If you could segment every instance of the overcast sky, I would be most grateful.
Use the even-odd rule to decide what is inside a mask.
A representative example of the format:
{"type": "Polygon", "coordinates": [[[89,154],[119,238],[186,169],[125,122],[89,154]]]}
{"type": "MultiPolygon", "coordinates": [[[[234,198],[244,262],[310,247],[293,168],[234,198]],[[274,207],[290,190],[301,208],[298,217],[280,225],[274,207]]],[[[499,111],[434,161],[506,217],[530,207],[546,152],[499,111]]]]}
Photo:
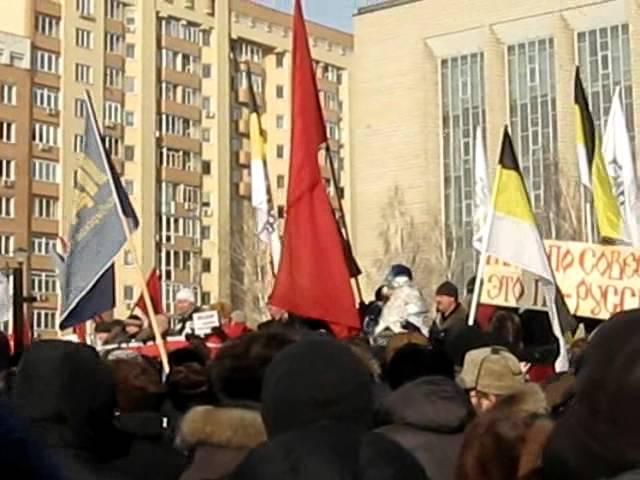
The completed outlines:
{"type": "MultiPolygon", "coordinates": [[[[354,10],[355,0],[303,0],[304,11],[307,19],[328,25],[342,30],[351,31],[352,27],[351,16],[354,10]]],[[[260,3],[286,11],[292,12],[293,0],[253,0],[260,3]]]]}

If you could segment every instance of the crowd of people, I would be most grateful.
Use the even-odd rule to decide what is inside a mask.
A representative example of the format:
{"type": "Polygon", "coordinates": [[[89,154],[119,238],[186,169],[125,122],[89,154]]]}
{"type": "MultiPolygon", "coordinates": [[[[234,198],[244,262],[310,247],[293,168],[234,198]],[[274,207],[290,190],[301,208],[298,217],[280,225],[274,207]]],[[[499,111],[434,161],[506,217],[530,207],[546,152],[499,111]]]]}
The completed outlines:
{"type": "MultiPolygon", "coordinates": [[[[173,325],[189,335],[188,346],[169,352],[170,371],[164,373],[158,360],[123,347],[101,354],[90,345],[59,340],[36,341],[22,355],[12,355],[6,337],[0,336],[0,455],[3,478],[29,479],[280,480],[397,480],[640,479],[640,445],[638,441],[636,373],[640,372],[640,349],[634,335],[640,332],[640,310],[620,313],[570,345],[570,371],[555,374],[551,366],[559,348],[552,340],[539,342],[542,320],[503,309],[487,308],[475,326],[467,326],[467,300],[450,281],[438,286],[435,297],[437,318],[429,319],[429,305],[414,285],[410,269],[396,265],[363,314],[363,333],[348,339],[335,339],[327,322],[290,315],[263,323],[255,332],[226,311],[221,345],[212,352],[204,340],[188,333],[190,316],[196,308],[193,297],[180,294],[179,320],[173,325]]],[[[146,326],[133,317],[95,329],[100,343],[138,341],[146,326]]]]}

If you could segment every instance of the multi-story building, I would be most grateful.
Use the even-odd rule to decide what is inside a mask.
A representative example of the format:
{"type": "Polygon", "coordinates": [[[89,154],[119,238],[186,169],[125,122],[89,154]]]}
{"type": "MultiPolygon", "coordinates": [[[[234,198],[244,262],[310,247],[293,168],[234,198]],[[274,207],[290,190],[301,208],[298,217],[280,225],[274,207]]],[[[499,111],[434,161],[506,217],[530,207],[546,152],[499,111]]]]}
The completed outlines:
{"type": "Polygon", "coordinates": [[[426,261],[437,274],[436,278],[424,278],[430,274],[423,269],[419,275],[427,288],[447,274],[460,282],[474,274],[476,258],[472,248],[473,228],[473,179],[474,133],[479,126],[484,136],[490,169],[493,173],[504,126],[508,124],[541,228],[547,237],[583,240],[575,144],[575,112],[573,102],[573,81],[576,64],[580,67],[597,126],[601,130],[616,87],[621,87],[629,130],[640,121],[634,86],[639,83],[640,51],[633,40],[640,29],[640,5],[631,1],[544,0],[515,2],[443,0],[364,1],[355,18],[356,49],[352,72],[352,117],[353,129],[352,190],[352,218],[357,253],[366,270],[374,272],[383,269],[395,244],[421,243],[417,261],[438,259],[439,265],[426,261]],[[384,215],[388,206],[397,206],[395,215],[384,215]],[[401,203],[389,198],[399,191],[402,196],[401,203]]]}
{"type": "MultiPolygon", "coordinates": [[[[255,278],[247,267],[254,235],[251,229],[247,81],[254,82],[268,140],[267,165],[274,207],[282,219],[284,212],[289,144],[291,16],[245,0],[16,0],[0,21],[0,258],[8,261],[17,249],[28,249],[27,282],[39,300],[32,306],[37,329],[55,329],[58,286],[48,254],[59,236],[66,238],[74,203],[73,182],[76,163],[84,148],[85,91],[90,91],[104,134],[104,141],[142,223],[117,261],[116,282],[117,315],[126,314],[140,293],[136,257],[146,275],[155,266],[161,271],[166,307],[171,310],[177,290],[189,286],[205,305],[217,300],[230,301],[238,308],[245,308],[255,278]]],[[[329,169],[323,166],[335,202],[348,183],[348,68],[353,48],[351,35],[311,23],[309,28],[333,156],[339,178],[337,186],[329,181],[329,169]]]]}

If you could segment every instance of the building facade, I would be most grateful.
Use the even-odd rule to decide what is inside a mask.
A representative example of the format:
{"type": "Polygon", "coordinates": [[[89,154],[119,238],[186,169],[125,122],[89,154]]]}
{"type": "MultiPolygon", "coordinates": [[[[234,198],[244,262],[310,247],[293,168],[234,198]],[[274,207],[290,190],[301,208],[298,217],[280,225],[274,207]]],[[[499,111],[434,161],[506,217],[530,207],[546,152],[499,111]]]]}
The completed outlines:
{"type": "Polygon", "coordinates": [[[633,42],[640,28],[640,5],[632,1],[543,0],[522,2],[389,0],[363,2],[355,18],[356,46],[352,74],[352,219],[357,255],[370,275],[369,286],[373,286],[387,262],[405,259],[392,246],[404,240],[406,249],[420,242],[415,259],[421,266],[421,283],[430,288],[445,275],[461,283],[474,274],[477,258],[473,250],[474,136],[480,126],[485,142],[490,174],[494,173],[503,127],[509,127],[542,231],[547,238],[583,240],[582,217],[575,143],[575,111],[573,103],[573,83],[575,68],[579,64],[597,127],[601,130],[616,88],[621,86],[629,131],[639,122],[640,109],[634,87],[639,81],[640,51],[633,42]],[[403,201],[394,203],[389,198],[400,188],[403,201]],[[384,214],[390,207],[397,222],[389,222],[384,214]]]}
{"type": "MultiPolygon", "coordinates": [[[[136,258],[146,275],[154,266],[160,270],[166,307],[171,311],[177,290],[191,287],[204,305],[221,299],[244,309],[254,278],[244,265],[251,254],[234,255],[234,248],[250,244],[255,236],[248,233],[251,218],[248,122],[248,81],[252,81],[258,95],[268,142],[267,162],[274,209],[284,217],[289,144],[291,16],[245,0],[16,0],[0,21],[0,261],[14,265],[13,252],[24,248],[30,253],[27,265],[28,287],[39,299],[32,307],[36,329],[55,330],[58,286],[48,253],[59,237],[66,238],[73,209],[73,179],[78,157],[82,154],[85,107],[82,99],[86,89],[92,95],[106,145],[142,223],[116,262],[116,315],[126,315],[140,294],[136,258]]],[[[342,195],[349,182],[348,85],[353,46],[351,35],[310,23],[309,28],[335,164],[340,178],[338,186],[329,181],[328,167],[324,166],[332,196],[342,195]]]]}

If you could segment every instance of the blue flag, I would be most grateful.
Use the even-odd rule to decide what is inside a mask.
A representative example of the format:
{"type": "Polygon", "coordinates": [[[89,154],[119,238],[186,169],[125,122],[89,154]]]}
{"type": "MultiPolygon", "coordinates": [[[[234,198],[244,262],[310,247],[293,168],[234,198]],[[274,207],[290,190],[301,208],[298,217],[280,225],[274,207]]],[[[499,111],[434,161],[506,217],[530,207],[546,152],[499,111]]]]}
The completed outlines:
{"type": "Polygon", "coordinates": [[[139,222],[119,177],[104,148],[91,98],[87,91],[85,98],[88,113],[85,117],[84,152],[78,162],[74,180],[74,212],[68,238],[69,248],[59,268],[61,295],[61,307],[60,328],[64,329],[88,320],[97,315],[113,308],[115,303],[113,291],[114,281],[113,266],[114,260],[127,241],[128,234],[136,230],[139,222]]]}

